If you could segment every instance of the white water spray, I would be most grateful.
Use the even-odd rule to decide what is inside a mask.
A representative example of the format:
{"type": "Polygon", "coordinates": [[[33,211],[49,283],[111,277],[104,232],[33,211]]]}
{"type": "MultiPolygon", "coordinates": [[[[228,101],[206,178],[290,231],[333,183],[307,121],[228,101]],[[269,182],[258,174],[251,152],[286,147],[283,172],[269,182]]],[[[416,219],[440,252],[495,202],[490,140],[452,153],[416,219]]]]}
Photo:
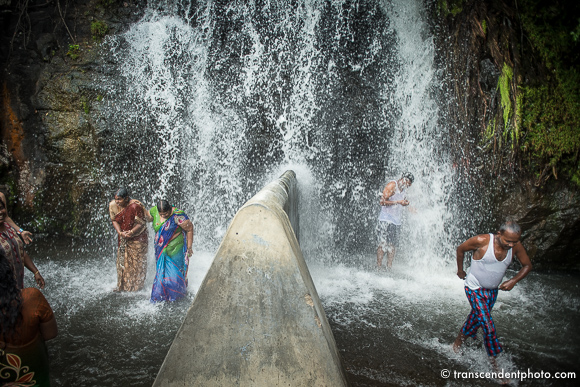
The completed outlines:
{"type": "Polygon", "coordinates": [[[425,20],[425,10],[420,2],[410,2],[403,0],[392,0],[392,25],[397,35],[399,58],[401,62],[400,70],[396,78],[396,99],[400,105],[401,113],[400,118],[396,125],[391,144],[391,156],[388,161],[388,172],[391,178],[397,180],[403,172],[409,171],[414,174],[415,180],[408,194],[412,208],[404,226],[402,244],[407,247],[402,252],[412,264],[425,267],[429,272],[435,266],[441,266],[452,257],[451,239],[448,234],[450,224],[456,220],[449,210],[450,194],[452,190],[452,172],[450,166],[450,157],[445,146],[445,140],[448,134],[447,127],[439,125],[439,109],[433,97],[433,91],[441,81],[437,77],[434,61],[435,50],[432,37],[425,20]]]}

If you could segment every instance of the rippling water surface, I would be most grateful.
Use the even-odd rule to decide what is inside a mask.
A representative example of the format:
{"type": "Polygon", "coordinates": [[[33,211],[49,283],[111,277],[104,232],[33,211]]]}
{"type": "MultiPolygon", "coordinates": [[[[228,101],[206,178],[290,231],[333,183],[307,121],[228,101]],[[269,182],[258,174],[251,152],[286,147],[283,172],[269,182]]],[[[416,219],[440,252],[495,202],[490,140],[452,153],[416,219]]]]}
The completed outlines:
{"type": "MultiPolygon", "coordinates": [[[[392,273],[376,272],[373,267],[374,256],[360,257],[358,266],[308,264],[331,326],[349,378],[353,386],[377,386],[420,385],[431,386],[494,385],[488,380],[443,379],[440,374],[443,369],[460,372],[486,372],[491,370],[480,341],[467,344],[461,356],[450,351],[450,345],[469,311],[461,281],[455,275],[452,267],[423,271],[406,264],[404,260],[396,261],[392,273]]],[[[196,251],[189,272],[189,294],[186,300],[172,304],[149,304],[149,293],[154,275],[153,256],[150,252],[146,290],[135,293],[112,293],[116,283],[113,243],[109,240],[82,246],[70,240],[38,240],[28,250],[48,283],[44,292],[55,312],[59,327],[59,336],[48,343],[53,384],[59,386],[148,386],[152,384],[186,312],[213,259],[213,252],[196,251]]],[[[577,328],[580,324],[580,277],[564,274],[532,273],[510,292],[501,292],[493,312],[499,338],[506,351],[498,359],[500,367],[507,371],[579,372],[580,334],[577,328]]],[[[512,381],[512,385],[575,385],[572,380],[540,380],[512,381]]],[[[31,276],[26,274],[27,287],[32,285],[31,276]]]]}

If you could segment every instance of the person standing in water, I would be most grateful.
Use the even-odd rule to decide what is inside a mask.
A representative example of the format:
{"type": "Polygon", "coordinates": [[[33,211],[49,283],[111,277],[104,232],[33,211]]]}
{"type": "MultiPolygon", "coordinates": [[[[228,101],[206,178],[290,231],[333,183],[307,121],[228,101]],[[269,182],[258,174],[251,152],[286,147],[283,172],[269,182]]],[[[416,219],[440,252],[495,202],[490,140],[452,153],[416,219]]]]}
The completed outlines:
{"type": "Polygon", "coordinates": [[[13,267],[15,278],[20,289],[24,288],[24,268],[26,268],[32,272],[36,283],[42,289],[46,285],[43,277],[34,263],[31,258],[24,249],[24,243],[16,230],[12,228],[6,220],[8,215],[3,201],[0,200],[0,253],[3,253],[11,263],[13,267]]]}
{"type": "Polygon", "coordinates": [[[403,208],[409,205],[409,201],[406,198],[406,191],[412,185],[414,178],[412,174],[408,172],[403,174],[399,181],[392,180],[388,182],[384,189],[380,199],[381,210],[378,218],[377,231],[378,246],[377,253],[377,266],[379,270],[382,268],[382,263],[385,251],[387,254],[387,267],[391,269],[399,238],[402,221],[402,214],[403,208]]]}
{"type": "Polygon", "coordinates": [[[495,365],[495,357],[503,350],[497,338],[491,312],[498,294],[498,290],[509,291],[532,270],[532,265],[528,256],[520,241],[521,233],[521,227],[513,220],[507,220],[500,228],[496,234],[483,234],[475,236],[462,243],[457,249],[457,274],[459,278],[464,279],[464,288],[472,309],[452,346],[453,350],[457,352],[468,336],[475,338],[477,331],[481,326],[484,333],[484,345],[493,365],[495,365]],[[502,283],[504,275],[514,256],[520,261],[522,267],[514,277],[502,283]],[[471,265],[468,275],[464,270],[464,254],[469,251],[473,251],[471,265]]]}
{"type": "Polygon", "coordinates": [[[0,383],[4,386],[30,386],[43,387],[50,386],[49,354],[45,342],[54,338],[58,335],[58,327],[52,308],[40,290],[33,288],[26,288],[22,289],[17,280],[17,274],[14,270],[14,266],[10,259],[0,249],[0,383]]]}
{"type": "Polygon", "coordinates": [[[148,241],[148,236],[146,225],[145,209],[142,203],[130,197],[127,189],[120,187],[114,195],[114,199],[109,204],[109,214],[114,228],[118,235],[118,246],[116,263],[117,271],[117,286],[113,291],[138,291],[143,288],[146,276],[148,241]]]}
{"type": "Polygon", "coordinates": [[[156,272],[150,300],[152,303],[164,301],[175,301],[186,296],[187,292],[187,276],[189,261],[193,254],[192,246],[194,233],[193,223],[183,210],[173,207],[167,200],[160,200],[155,207],[151,208],[146,215],[146,219],[153,222],[153,227],[156,233],[154,240],[156,263],[156,272]]]}

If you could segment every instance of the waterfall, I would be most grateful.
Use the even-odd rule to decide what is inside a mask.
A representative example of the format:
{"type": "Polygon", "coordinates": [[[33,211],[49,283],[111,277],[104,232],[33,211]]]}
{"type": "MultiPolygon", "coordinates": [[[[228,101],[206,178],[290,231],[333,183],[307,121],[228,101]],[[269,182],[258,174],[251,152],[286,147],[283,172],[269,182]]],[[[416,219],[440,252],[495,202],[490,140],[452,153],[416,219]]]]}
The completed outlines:
{"type": "Polygon", "coordinates": [[[408,170],[417,176],[409,195],[420,216],[410,216],[405,242],[414,248],[412,256],[426,256],[425,248],[437,252],[446,245],[444,231],[450,217],[446,210],[450,174],[444,148],[445,128],[438,125],[438,108],[431,91],[437,81],[433,61],[433,43],[423,15],[422,2],[388,1],[210,2],[195,5],[183,2],[157,7],[150,6],[142,20],[124,34],[109,38],[108,43],[121,76],[108,92],[107,128],[112,132],[103,166],[110,188],[124,184],[149,205],[159,198],[168,198],[195,218],[197,243],[204,248],[215,249],[235,211],[265,183],[290,167],[297,172],[302,198],[301,244],[307,255],[321,261],[343,262],[348,251],[351,263],[366,259],[376,250],[374,233],[379,195],[387,181],[408,170]]]}
{"type": "Polygon", "coordinates": [[[398,57],[401,65],[395,81],[396,99],[400,105],[401,113],[396,124],[390,147],[390,158],[387,170],[391,178],[398,178],[404,170],[414,173],[415,180],[409,191],[410,205],[414,210],[407,220],[402,238],[402,245],[410,247],[401,251],[416,265],[440,266],[444,262],[448,261],[452,251],[451,245],[453,241],[449,234],[455,220],[449,207],[452,203],[453,183],[453,175],[447,143],[448,129],[441,117],[435,96],[442,81],[438,78],[434,61],[435,51],[433,39],[429,31],[422,3],[402,0],[393,0],[391,6],[392,22],[398,38],[398,57]]]}

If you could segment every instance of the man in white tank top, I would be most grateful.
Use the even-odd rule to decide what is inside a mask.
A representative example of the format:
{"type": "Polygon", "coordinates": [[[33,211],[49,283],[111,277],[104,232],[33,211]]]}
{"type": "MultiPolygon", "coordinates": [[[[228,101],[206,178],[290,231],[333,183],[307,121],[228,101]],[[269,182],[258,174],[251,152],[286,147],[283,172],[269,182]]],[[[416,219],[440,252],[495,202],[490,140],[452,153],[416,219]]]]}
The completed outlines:
{"type": "Polygon", "coordinates": [[[467,337],[476,337],[477,330],[481,327],[484,332],[484,346],[494,365],[496,356],[501,352],[502,348],[497,339],[491,312],[499,290],[509,291],[532,270],[532,265],[524,248],[520,242],[521,228],[515,221],[507,220],[496,234],[481,234],[467,240],[457,248],[457,275],[464,280],[466,294],[472,309],[467,319],[453,344],[453,350],[457,352],[467,337]],[[523,266],[514,277],[502,283],[503,277],[514,255],[523,266]],[[468,275],[464,270],[464,254],[469,251],[474,251],[468,275]]]}
{"type": "Polygon", "coordinates": [[[392,180],[386,185],[381,196],[380,202],[381,208],[376,229],[378,242],[377,257],[377,266],[380,271],[381,268],[385,250],[387,254],[387,267],[391,268],[399,238],[402,221],[402,214],[403,208],[409,205],[409,201],[406,198],[406,192],[413,182],[414,178],[412,174],[407,171],[398,181],[392,180]]]}

